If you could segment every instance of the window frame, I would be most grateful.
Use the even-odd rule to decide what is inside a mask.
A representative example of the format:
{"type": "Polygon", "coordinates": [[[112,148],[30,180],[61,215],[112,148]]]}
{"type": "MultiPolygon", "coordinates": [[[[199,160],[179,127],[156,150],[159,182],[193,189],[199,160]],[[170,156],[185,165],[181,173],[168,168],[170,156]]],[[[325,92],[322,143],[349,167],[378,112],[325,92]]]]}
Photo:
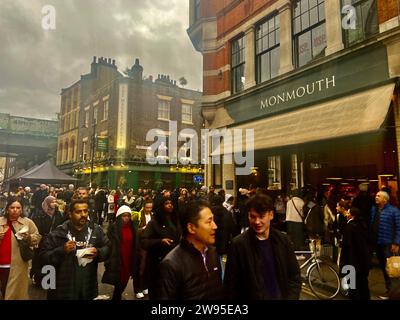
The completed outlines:
{"type": "Polygon", "coordinates": [[[183,103],[182,106],[181,111],[182,109],[181,115],[181,119],[182,123],[191,124],[193,124],[193,105],[183,103]],[[184,115],[190,115],[190,119],[188,120],[184,119],[184,115]],[[184,112],[184,107],[188,107],[190,111],[191,112],[184,112]]]}
{"type": "MultiPolygon", "coordinates": [[[[324,26],[325,28],[325,42],[327,33],[326,28],[326,21],[325,10],[326,0],[298,0],[293,3],[292,12],[292,26],[293,48],[293,59],[295,67],[298,68],[302,67],[319,58],[319,54],[314,57],[313,50],[314,52],[313,39],[313,31],[317,30],[319,27],[324,26]],[[309,32],[311,37],[309,44],[311,45],[310,49],[311,59],[302,65],[300,65],[299,52],[299,38],[309,32]],[[311,25],[311,11],[316,8],[318,16],[318,21],[311,25]],[[308,27],[302,27],[302,16],[308,13],[308,27]],[[302,1],[307,1],[308,5],[308,9],[302,12],[301,5],[302,1]],[[296,19],[300,18],[300,31],[296,31],[296,19]],[[296,3],[299,3],[299,15],[296,15],[296,11],[295,7],[296,3]],[[320,16],[320,5],[324,9],[322,10],[324,18],[321,21],[320,16]],[[310,1],[315,1],[317,2],[316,6],[310,8],[310,1]]],[[[325,52],[326,46],[321,52],[325,52]]]]}
{"type": "Polygon", "coordinates": [[[232,94],[240,92],[244,90],[244,84],[241,80],[237,82],[236,76],[237,74],[241,75],[240,78],[244,77],[246,59],[245,58],[245,48],[246,50],[245,41],[245,36],[246,35],[242,34],[237,37],[231,40],[231,50],[230,54],[231,64],[231,88],[232,94]],[[241,42],[242,47],[238,44],[238,50],[234,51],[234,43],[241,42]],[[235,54],[239,56],[238,63],[234,63],[234,58],[235,54]],[[240,56],[242,54],[243,58],[244,59],[240,60],[240,56]],[[238,83],[242,83],[240,87],[238,87],[238,83]]]}
{"type": "MultiPolygon", "coordinates": [[[[378,12],[377,1],[373,0],[372,0],[375,7],[375,14],[378,22],[376,28],[375,32],[372,33],[367,35],[365,31],[363,23],[360,27],[361,27],[362,36],[358,38],[352,42],[349,42],[348,35],[350,30],[347,30],[343,28],[342,29],[343,42],[346,48],[350,47],[354,45],[370,38],[379,33],[379,21],[378,12]]],[[[356,10],[360,7],[361,17],[361,21],[364,22],[362,14],[361,5],[371,0],[351,0],[351,4],[356,10]]],[[[341,8],[343,8],[345,4],[345,0],[341,0],[341,8]]],[[[342,13],[341,13],[341,21],[347,15],[342,13]]],[[[357,13],[356,15],[356,20],[357,18],[357,13]]],[[[356,23],[356,28],[357,26],[357,21],[356,23]]],[[[368,15],[367,18],[368,20],[368,15]]]]}
{"type": "MultiPolygon", "coordinates": [[[[279,67],[276,76],[272,76],[272,70],[271,65],[272,67],[271,55],[274,50],[278,49],[279,54],[277,55],[280,57],[280,21],[280,17],[279,12],[275,11],[267,16],[266,18],[256,25],[255,32],[255,50],[256,72],[256,78],[257,84],[270,80],[274,78],[279,75],[279,67]],[[269,69],[269,78],[262,81],[261,59],[264,55],[269,53],[269,56],[268,60],[270,68],[269,69]],[[274,19],[274,29],[271,31],[268,30],[267,34],[259,37],[259,31],[262,26],[266,24],[268,25],[270,20],[274,19]],[[263,50],[259,52],[258,51],[259,42],[263,43],[263,39],[268,39],[268,48],[263,50]],[[269,46],[269,38],[272,33],[274,33],[275,43],[273,46],[269,46]],[[278,18],[278,28],[276,21],[278,18]],[[277,42],[277,37],[279,38],[277,42]],[[278,31],[278,37],[277,35],[278,31]]],[[[278,63],[280,64],[280,58],[279,57],[278,63]]]]}
{"type": "MultiPolygon", "coordinates": [[[[170,101],[165,100],[161,99],[159,99],[158,102],[157,114],[157,118],[158,120],[169,121],[170,119],[171,105],[170,101]],[[168,107],[167,110],[168,117],[166,118],[162,117],[165,115],[160,113],[160,107],[162,106],[166,106],[168,107]]],[[[166,110],[161,110],[162,113],[166,112],[166,110]]]]}

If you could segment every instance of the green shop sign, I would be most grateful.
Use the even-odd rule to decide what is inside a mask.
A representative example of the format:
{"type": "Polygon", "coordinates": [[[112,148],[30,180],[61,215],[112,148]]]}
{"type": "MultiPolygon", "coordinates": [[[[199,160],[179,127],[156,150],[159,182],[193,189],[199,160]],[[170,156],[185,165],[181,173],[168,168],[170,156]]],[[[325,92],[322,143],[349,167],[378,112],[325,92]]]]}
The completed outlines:
{"type": "Polygon", "coordinates": [[[108,151],[108,137],[103,137],[99,136],[98,138],[97,136],[97,151],[100,152],[104,152],[108,151]]]}
{"type": "Polygon", "coordinates": [[[386,48],[382,45],[380,45],[356,51],[338,59],[327,62],[312,69],[308,70],[289,78],[259,89],[249,94],[234,98],[230,101],[227,101],[225,105],[230,116],[238,123],[264,117],[302,107],[307,106],[338,97],[357,91],[381,84],[389,80],[387,56],[386,48]]]}

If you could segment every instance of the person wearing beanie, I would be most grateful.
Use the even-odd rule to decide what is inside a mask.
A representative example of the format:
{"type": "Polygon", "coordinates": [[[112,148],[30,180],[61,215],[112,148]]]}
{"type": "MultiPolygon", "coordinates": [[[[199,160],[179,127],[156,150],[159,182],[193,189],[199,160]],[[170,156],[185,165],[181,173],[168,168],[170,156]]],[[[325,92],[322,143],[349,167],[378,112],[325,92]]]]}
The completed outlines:
{"type": "Polygon", "coordinates": [[[134,277],[136,254],[136,229],[134,224],[131,219],[131,209],[128,205],[123,205],[117,209],[115,222],[111,224],[108,230],[107,235],[110,241],[110,254],[109,259],[105,261],[105,271],[101,282],[114,285],[114,290],[112,300],[121,300],[124,291],[129,281],[130,277],[134,277]]]}

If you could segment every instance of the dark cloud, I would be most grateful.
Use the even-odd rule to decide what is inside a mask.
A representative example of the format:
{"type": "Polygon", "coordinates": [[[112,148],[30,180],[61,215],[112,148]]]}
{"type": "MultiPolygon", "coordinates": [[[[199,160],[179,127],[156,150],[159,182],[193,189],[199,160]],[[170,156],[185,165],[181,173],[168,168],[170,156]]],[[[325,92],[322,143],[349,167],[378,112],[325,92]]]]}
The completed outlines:
{"type": "Polygon", "coordinates": [[[188,81],[188,87],[196,90],[201,88],[201,78],[202,62],[201,55],[195,51],[186,32],[188,25],[188,0],[182,0],[45,0],[2,0],[0,6],[0,58],[0,112],[7,112],[12,114],[36,117],[54,118],[59,109],[61,88],[67,87],[78,80],[81,74],[89,73],[92,56],[101,56],[113,58],[121,71],[133,64],[135,58],[140,58],[145,75],[169,74],[175,80],[184,75],[188,81]],[[42,29],[41,22],[43,15],[41,11],[44,5],[53,5],[56,10],[56,30],[47,31],[42,29]]]}

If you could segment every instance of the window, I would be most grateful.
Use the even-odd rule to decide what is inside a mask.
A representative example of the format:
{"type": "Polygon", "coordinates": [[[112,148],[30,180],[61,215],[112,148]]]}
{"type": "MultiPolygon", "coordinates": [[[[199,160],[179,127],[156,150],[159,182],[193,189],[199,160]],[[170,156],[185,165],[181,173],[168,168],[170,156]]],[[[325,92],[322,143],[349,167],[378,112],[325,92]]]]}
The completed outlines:
{"type": "Polygon", "coordinates": [[[281,188],[281,160],[280,156],[272,156],[268,157],[268,189],[271,190],[280,190],[281,188]]]}
{"type": "Polygon", "coordinates": [[[241,38],[237,39],[232,42],[231,62],[232,66],[232,92],[235,93],[242,91],[244,88],[244,84],[245,80],[244,76],[245,54],[245,50],[244,37],[242,36],[241,38]]]}
{"type": "MultiPolygon", "coordinates": [[[[344,41],[346,46],[350,46],[355,43],[362,41],[370,37],[379,31],[378,17],[377,12],[377,5],[376,0],[342,0],[342,9],[347,5],[353,6],[355,10],[355,16],[352,18],[355,19],[355,29],[347,28],[349,29],[343,29],[344,35],[344,41]]],[[[348,20],[344,17],[348,14],[344,14],[342,17],[345,21],[348,20]]]]}
{"type": "Polygon", "coordinates": [[[191,123],[192,123],[192,105],[182,104],[182,122],[191,123]]]}
{"type": "Polygon", "coordinates": [[[165,100],[159,100],[158,103],[158,119],[161,120],[169,120],[170,118],[170,102],[165,100]]]}
{"type": "Polygon", "coordinates": [[[85,161],[87,160],[87,141],[83,141],[82,144],[82,160],[85,161]]]}
{"type": "Polygon", "coordinates": [[[107,120],[108,118],[109,101],[110,100],[105,100],[103,103],[103,120],[107,120]]]}
{"type": "Polygon", "coordinates": [[[97,124],[98,116],[98,107],[97,105],[93,107],[93,123],[96,124],[97,124]]]}
{"type": "Polygon", "coordinates": [[[68,147],[69,149],[68,141],[66,141],[64,146],[65,154],[65,162],[69,161],[68,160],[68,155],[69,154],[68,150],[69,152],[68,147]]]}
{"type": "Polygon", "coordinates": [[[294,190],[299,189],[299,182],[298,167],[298,163],[297,154],[292,154],[291,157],[291,181],[290,186],[291,190],[294,190]]]}
{"type": "Polygon", "coordinates": [[[280,63],[279,51],[280,47],[280,20],[279,15],[274,15],[256,28],[256,57],[257,79],[257,83],[261,83],[277,76],[279,71],[280,63]]]}
{"type": "Polygon", "coordinates": [[[89,126],[89,116],[90,118],[89,110],[86,110],[85,113],[85,127],[88,128],[89,126]]]}
{"type": "Polygon", "coordinates": [[[73,137],[71,140],[71,160],[74,160],[75,156],[75,140],[73,137]]]}
{"type": "Polygon", "coordinates": [[[296,1],[293,7],[293,29],[294,39],[295,61],[297,67],[300,67],[315,59],[325,55],[326,41],[325,14],[325,5],[324,0],[296,0],[296,1]]]}

